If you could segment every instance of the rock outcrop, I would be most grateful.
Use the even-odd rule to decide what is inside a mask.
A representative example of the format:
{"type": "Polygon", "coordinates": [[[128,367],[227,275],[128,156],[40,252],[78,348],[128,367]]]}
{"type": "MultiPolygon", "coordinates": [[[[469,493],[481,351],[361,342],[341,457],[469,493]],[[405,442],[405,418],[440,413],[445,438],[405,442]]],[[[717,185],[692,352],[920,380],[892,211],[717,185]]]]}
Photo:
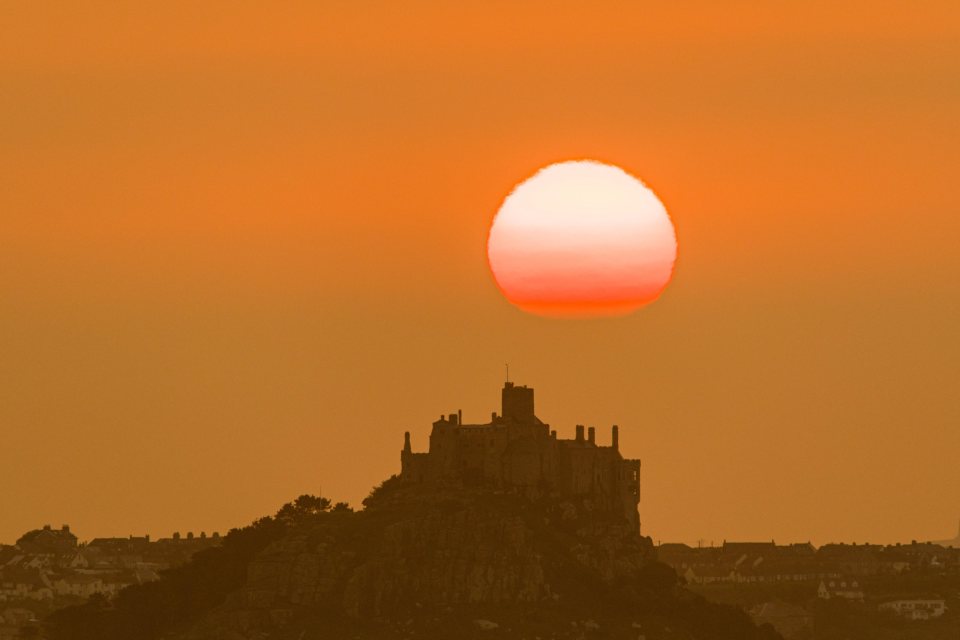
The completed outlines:
{"type": "Polygon", "coordinates": [[[588,502],[551,497],[534,502],[518,496],[481,490],[395,483],[375,497],[364,511],[298,526],[263,550],[249,563],[245,585],[208,617],[177,638],[187,639],[322,638],[452,638],[457,637],[536,638],[689,638],[697,636],[674,630],[644,609],[644,597],[676,603],[684,596],[675,581],[653,585],[642,576],[654,563],[652,544],[614,514],[599,512],[588,502]]]}
{"type": "Polygon", "coordinates": [[[681,588],[672,569],[655,561],[652,546],[619,511],[606,509],[585,497],[522,494],[485,488],[391,481],[376,489],[359,513],[312,496],[302,496],[276,514],[226,535],[221,546],[196,555],[191,563],[165,575],[161,581],[123,591],[114,602],[95,602],[59,612],[47,627],[53,640],[272,640],[434,638],[586,639],[707,640],[731,639],[762,640],[777,637],[771,630],[757,629],[742,611],[708,603],[681,588]]]}

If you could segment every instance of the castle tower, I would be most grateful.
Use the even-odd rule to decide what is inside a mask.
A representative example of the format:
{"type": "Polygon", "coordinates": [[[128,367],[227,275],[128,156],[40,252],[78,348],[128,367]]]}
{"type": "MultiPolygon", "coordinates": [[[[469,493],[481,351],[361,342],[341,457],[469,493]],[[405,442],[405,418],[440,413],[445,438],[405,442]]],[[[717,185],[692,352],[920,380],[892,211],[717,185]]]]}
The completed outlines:
{"type": "Polygon", "coordinates": [[[502,390],[502,415],[505,419],[514,421],[520,423],[531,423],[535,422],[534,404],[534,390],[525,386],[516,386],[511,382],[506,382],[502,390]]]}

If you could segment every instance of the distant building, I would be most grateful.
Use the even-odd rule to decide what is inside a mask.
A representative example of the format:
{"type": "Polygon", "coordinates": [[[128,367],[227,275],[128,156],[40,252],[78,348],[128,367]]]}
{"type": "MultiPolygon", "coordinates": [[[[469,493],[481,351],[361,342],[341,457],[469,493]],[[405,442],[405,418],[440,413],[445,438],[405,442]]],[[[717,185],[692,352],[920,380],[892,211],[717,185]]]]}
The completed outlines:
{"type": "Polygon", "coordinates": [[[0,601],[31,600],[46,600],[53,598],[53,591],[50,582],[45,573],[37,569],[17,566],[5,566],[0,571],[0,601]]]}
{"type": "Polygon", "coordinates": [[[910,620],[926,620],[940,617],[946,612],[946,603],[944,599],[939,597],[925,597],[923,598],[904,598],[886,601],[878,605],[878,610],[891,612],[900,617],[910,620]]]}
{"type": "Polygon", "coordinates": [[[705,585],[720,583],[731,583],[736,582],[737,575],[734,569],[729,567],[704,565],[688,567],[682,575],[688,584],[705,585]]]}
{"type": "Polygon", "coordinates": [[[53,589],[56,595],[83,598],[87,598],[94,594],[103,592],[103,582],[100,576],[74,573],[66,575],[56,578],[53,582],[53,589]]]}
{"type": "Polygon", "coordinates": [[[875,575],[881,572],[881,564],[880,555],[884,548],[879,545],[859,544],[840,544],[826,544],[819,548],[816,555],[818,561],[830,566],[840,573],[852,576],[862,576],[875,575]]]}
{"type": "Polygon", "coordinates": [[[42,529],[38,529],[27,532],[17,540],[16,545],[20,550],[30,554],[47,554],[62,555],[75,553],[77,546],[77,537],[71,533],[68,525],[63,525],[61,529],[54,529],[49,525],[45,525],[42,529]]]}
{"type": "Polygon", "coordinates": [[[427,454],[412,452],[409,431],[405,435],[404,447],[401,456],[401,478],[408,482],[458,482],[520,489],[527,493],[551,492],[588,497],[609,509],[620,511],[639,529],[640,461],[624,459],[619,452],[619,433],[616,424],[611,428],[611,445],[603,446],[596,442],[595,429],[577,425],[575,439],[563,440],[534,414],[534,389],[507,382],[502,390],[502,415],[492,414],[490,422],[482,424],[463,424],[459,413],[442,416],[433,423],[427,454]]]}
{"type": "Polygon", "coordinates": [[[729,542],[725,540],[721,549],[722,556],[730,559],[743,558],[750,555],[759,556],[772,555],[780,552],[774,541],[764,542],[729,542]]]}
{"type": "Polygon", "coordinates": [[[708,584],[716,582],[745,583],[816,582],[824,579],[840,577],[840,573],[830,566],[816,561],[816,549],[809,543],[798,543],[780,546],[772,542],[724,542],[722,547],[703,547],[693,548],[685,544],[669,543],[662,544],[657,547],[658,560],[672,567],[691,584],[708,584]]]}
{"type": "Polygon", "coordinates": [[[831,599],[838,598],[853,601],[863,602],[864,598],[864,593],[858,580],[852,577],[842,577],[840,578],[831,578],[820,581],[817,596],[822,599],[831,599]]]}

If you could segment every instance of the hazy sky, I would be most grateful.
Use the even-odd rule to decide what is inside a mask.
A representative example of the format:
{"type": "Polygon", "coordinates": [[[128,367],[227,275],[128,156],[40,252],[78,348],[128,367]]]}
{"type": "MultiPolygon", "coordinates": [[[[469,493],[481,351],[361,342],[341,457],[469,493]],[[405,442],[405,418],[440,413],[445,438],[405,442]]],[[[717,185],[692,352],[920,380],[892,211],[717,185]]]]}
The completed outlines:
{"type": "Polygon", "coordinates": [[[601,444],[617,422],[624,454],[643,459],[641,521],[654,540],[894,541],[952,536],[960,513],[960,118],[960,13],[955,2],[614,3],[136,2],[23,2],[0,5],[0,541],[12,542],[27,528],[69,522],[81,537],[226,529],[246,523],[305,491],[358,503],[372,485],[398,470],[404,429],[423,450],[435,416],[463,409],[465,420],[482,421],[497,406],[505,361],[516,381],[536,387],[538,415],[570,438],[575,424],[597,425],[601,444]],[[548,163],[582,156],[611,162],[642,178],[662,198],[677,228],[679,254],[674,281],[658,302],[625,319],[542,319],[517,310],[500,296],[488,271],[484,247],[491,218],[514,184],[548,163]]]}

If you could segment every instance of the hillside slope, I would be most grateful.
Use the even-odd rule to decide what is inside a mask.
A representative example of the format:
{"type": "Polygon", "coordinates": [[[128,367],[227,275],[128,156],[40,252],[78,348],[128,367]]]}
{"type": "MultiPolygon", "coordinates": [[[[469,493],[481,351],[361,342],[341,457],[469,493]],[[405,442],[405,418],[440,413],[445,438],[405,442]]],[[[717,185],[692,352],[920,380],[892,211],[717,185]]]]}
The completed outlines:
{"type": "Polygon", "coordinates": [[[394,478],[373,492],[359,513],[306,496],[246,528],[229,533],[221,549],[209,550],[182,570],[172,572],[159,583],[125,591],[112,606],[96,602],[59,613],[50,622],[51,637],[67,639],[198,639],[425,638],[548,638],[745,639],[777,638],[771,630],[754,628],[745,614],[733,608],[711,604],[679,587],[673,570],[654,561],[651,542],[635,533],[621,517],[597,511],[589,501],[553,497],[534,500],[478,488],[402,484],[394,478]]]}

